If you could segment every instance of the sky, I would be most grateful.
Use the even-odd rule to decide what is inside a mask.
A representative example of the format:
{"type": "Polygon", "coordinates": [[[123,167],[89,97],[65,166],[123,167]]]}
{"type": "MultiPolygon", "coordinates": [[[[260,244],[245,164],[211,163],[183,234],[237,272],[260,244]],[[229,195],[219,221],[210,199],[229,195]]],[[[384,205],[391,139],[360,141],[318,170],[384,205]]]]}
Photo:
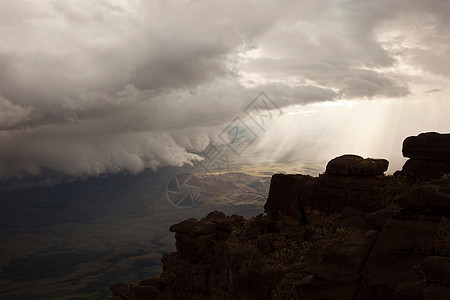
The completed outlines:
{"type": "Polygon", "coordinates": [[[219,136],[238,116],[250,124],[246,108],[262,91],[272,101],[275,115],[269,127],[260,130],[249,154],[258,161],[307,160],[328,160],[345,153],[353,153],[368,157],[382,157],[396,162],[401,156],[401,142],[408,136],[427,131],[450,132],[450,4],[449,0],[377,0],[233,1],[188,0],[182,1],[97,0],[28,0],[14,1],[0,0],[0,180],[40,174],[49,170],[69,176],[96,176],[124,171],[132,173],[169,166],[177,167],[201,161],[203,152],[208,145],[225,143],[219,136]]]}

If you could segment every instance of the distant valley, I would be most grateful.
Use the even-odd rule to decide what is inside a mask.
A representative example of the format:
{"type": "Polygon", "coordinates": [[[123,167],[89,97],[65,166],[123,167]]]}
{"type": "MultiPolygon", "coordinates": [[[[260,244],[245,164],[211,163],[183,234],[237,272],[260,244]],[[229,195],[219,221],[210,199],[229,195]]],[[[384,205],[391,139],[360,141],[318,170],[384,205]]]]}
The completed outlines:
{"type": "Polygon", "coordinates": [[[222,173],[208,173],[198,168],[164,169],[154,172],[149,170],[136,175],[119,175],[49,186],[2,191],[0,195],[1,208],[0,215],[0,228],[2,238],[0,264],[0,297],[7,299],[66,299],[96,299],[109,294],[107,287],[116,281],[135,282],[161,273],[161,255],[175,250],[173,235],[168,229],[170,225],[192,217],[201,218],[211,211],[220,210],[230,215],[234,213],[246,217],[262,213],[267,196],[271,175],[279,171],[290,172],[318,173],[324,166],[312,164],[308,166],[292,163],[245,165],[234,166],[222,173]],[[190,172],[201,182],[201,198],[195,207],[180,209],[172,206],[166,195],[167,183],[172,177],[181,172],[190,172]],[[294,166],[302,170],[293,170],[294,166]]]}

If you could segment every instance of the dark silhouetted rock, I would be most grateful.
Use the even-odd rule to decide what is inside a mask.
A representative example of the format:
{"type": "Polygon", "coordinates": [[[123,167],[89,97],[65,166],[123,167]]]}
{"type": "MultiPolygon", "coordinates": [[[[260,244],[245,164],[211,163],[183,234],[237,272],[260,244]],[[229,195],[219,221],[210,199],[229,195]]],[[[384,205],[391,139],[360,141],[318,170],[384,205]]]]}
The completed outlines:
{"type": "Polygon", "coordinates": [[[120,282],[114,284],[110,287],[111,293],[112,291],[113,296],[118,296],[122,298],[124,300],[131,300],[132,298],[132,294],[131,287],[128,285],[120,282]]]}
{"type": "Polygon", "coordinates": [[[210,279],[211,267],[204,263],[196,264],[191,264],[183,259],[175,259],[175,260],[171,268],[163,271],[163,274],[170,296],[163,297],[163,299],[200,299],[207,296],[209,292],[208,280],[210,279]]]}
{"type": "Polygon", "coordinates": [[[380,231],[384,225],[390,219],[394,217],[396,213],[394,209],[390,208],[383,208],[371,213],[369,213],[364,216],[365,226],[366,229],[370,229],[380,231]]]}
{"type": "Polygon", "coordinates": [[[230,233],[232,229],[235,222],[235,218],[227,216],[222,212],[217,211],[213,211],[207,215],[205,219],[216,224],[217,226],[217,230],[227,232],[225,233],[230,233]]]}
{"type": "Polygon", "coordinates": [[[133,288],[133,290],[134,300],[140,300],[157,299],[161,299],[162,295],[161,291],[156,288],[152,286],[137,286],[133,288]]]}
{"type": "Polygon", "coordinates": [[[336,222],[333,227],[334,229],[338,229],[339,228],[353,231],[357,231],[364,230],[365,228],[365,222],[363,217],[359,216],[352,216],[336,222]]]}
{"type": "Polygon", "coordinates": [[[215,240],[215,234],[213,233],[201,236],[193,237],[187,234],[179,233],[175,234],[176,243],[176,247],[181,257],[185,258],[189,263],[194,263],[200,260],[210,250],[214,240],[215,240]]]}
{"type": "Polygon", "coordinates": [[[406,161],[401,171],[396,174],[404,175],[422,180],[435,179],[439,178],[446,174],[450,173],[450,163],[437,161],[425,160],[410,159],[406,161]]]}
{"type": "Polygon", "coordinates": [[[270,239],[265,236],[264,236],[260,238],[259,238],[257,243],[258,249],[262,254],[268,254],[272,252],[273,252],[274,248],[272,241],[270,241],[270,239]]]}
{"type": "Polygon", "coordinates": [[[313,275],[309,275],[304,278],[299,284],[295,286],[295,299],[313,300],[326,299],[352,299],[356,293],[359,285],[357,283],[353,284],[345,284],[332,282],[313,275]]]}
{"type": "Polygon", "coordinates": [[[401,171],[396,173],[396,175],[404,175],[416,178],[420,180],[435,179],[439,178],[446,174],[450,173],[450,134],[428,133],[423,133],[416,136],[412,136],[405,139],[403,143],[403,156],[410,158],[404,165],[401,171]]]}
{"type": "Polygon", "coordinates": [[[365,159],[359,156],[355,155],[351,155],[347,154],[333,159],[327,164],[325,173],[332,175],[355,176],[374,176],[383,175],[388,168],[389,162],[384,159],[373,159],[369,158],[365,159]]]}
{"type": "Polygon", "coordinates": [[[346,218],[350,217],[361,216],[362,216],[363,212],[361,210],[351,207],[345,207],[341,212],[342,216],[346,218]]]}
{"type": "Polygon", "coordinates": [[[378,185],[379,181],[378,177],[372,176],[357,177],[351,176],[341,176],[335,175],[323,174],[319,176],[316,190],[313,196],[313,207],[325,211],[340,211],[346,207],[351,207],[366,212],[375,210],[379,204],[377,200],[378,185]]]}
{"type": "Polygon", "coordinates": [[[351,232],[341,239],[327,251],[326,255],[323,256],[317,264],[306,268],[302,271],[311,274],[326,280],[338,283],[354,283],[358,282],[362,275],[363,268],[373,243],[375,239],[375,235],[367,235],[365,231],[360,231],[356,232],[351,232]]]}
{"type": "Polygon", "coordinates": [[[283,276],[283,270],[279,265],[273,264],[266,264],[262,265],[252,262],[248,265],[243,267],[236,272],[232,272],[231,276],[231,294],[234,299],[270,299],[271,292],[283,276]]]}
{"type": "Polygon", "coordinates": [[[422,296],[421,300],[433,300],[444,299],[448,299],[450,294],[450,286],[444,286],[437,284],[431,284],[422,289],[422,296]]]}
{"type": "Polygon", "coordinates": [[[292,175],[276,174],[272,176],[268,198],[264,208],[267,214],[273,219],[282,219],[284,215],[295,217],[304,220],[305,217],[304,212],[304,206],[310,206],[312,194],[314,193],[315,187],[316,179],[309,176],[299,175],[292,175]]]}
{"type": "Polygon", "coordinates": [[[426,259],[420,263],[419,268],[420,274],[423,280],[429,283],[431,282],[446,285],[450,285],[450,258],[448,257],[437,256],[433,256],[426,259]]]}
{"type": "Polygon", "coordinates": [[[199,221],[193,218],[191,218],[180,223],[173,225],[170,227],[170,231],[174,232],[179,233],[187,234],[193,237],[204,235],[211,233],[215,230],[216,226],[216,224],[212,222],[207,220],[203,220],[199,221]]]}
{"type": "Polygon", "coordinates": [[[366,263],[363,275],[364,277],[357,299],[392,299],[402,292],[404,285],[408,285],[413,286],[418,285],[416,276],[412,269],[421,262],[428,256],[432,254],[433,246],[433,242],[436,238],[438,231],[438,224],[431,222],[390,220],[383,228],[377,239],[366,263]]]}
{"type": "Polygon", "coordinates": [[[254,239],[263,234],[268,234],[269,230],[270,219],[261,215],[259,215],[251,222],[250,223],[247,230],[246,231],[245,236],[249,239],[254,239]]]}
{"type": "Polygon", "coordinates": [[[205,219],[197,220],[192,218],[182,222],[171,226],[169,230],[175,232],[176,247],[181,257],[185,258],[188,262],[193,263],[198,261],[211,250],[213,243],[216,239],[216,234],[215,230],[218,226],[214,223],[205,219]]]}
{"type": "Polygon", "coordinates": [[[417,136],[413,136],[409,137],[404,140],[403,145],[402,152],[404,157],[415,159],[426,160],[432,160],[439,161],[450,162],[450,134],[441,134],[433,132],[427,133],[422,133],[417,136]]]}
{"type": "Polygon", "coordinates": [[[446,216],[450,214],[450,187],[448,182],[441,181],[433,184],[423,184],[413,187],[406,192],[399,195],[396,199],[397,202],[404,210],[409,211],[417,215],[437,215],[439,220],[441,216],[446,216]]]}

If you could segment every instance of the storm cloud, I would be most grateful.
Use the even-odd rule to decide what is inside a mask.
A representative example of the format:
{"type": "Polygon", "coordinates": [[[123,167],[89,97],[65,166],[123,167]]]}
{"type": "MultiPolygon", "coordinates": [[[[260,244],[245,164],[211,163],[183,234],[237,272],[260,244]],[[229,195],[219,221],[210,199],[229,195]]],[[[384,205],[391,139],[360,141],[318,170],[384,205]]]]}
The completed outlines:
{"type": "Polygon", "coordinates": [[[450,75],[450,4],[446,1],[282,1],[274,2],[252,1],[83,1],[2,1],[0,9],[0,179],[23,174],[37,174],[46,169],[74,176],[96,175],[126,171],[136,173],[144,169],[189,164],[202,159],[199,154],[209,143],[219,143],[218,134],[259,92],[264,91],[281,107],[339,100],[398,99],[419,91],[422,86],[427,90],[441,88],[450,75]]]}

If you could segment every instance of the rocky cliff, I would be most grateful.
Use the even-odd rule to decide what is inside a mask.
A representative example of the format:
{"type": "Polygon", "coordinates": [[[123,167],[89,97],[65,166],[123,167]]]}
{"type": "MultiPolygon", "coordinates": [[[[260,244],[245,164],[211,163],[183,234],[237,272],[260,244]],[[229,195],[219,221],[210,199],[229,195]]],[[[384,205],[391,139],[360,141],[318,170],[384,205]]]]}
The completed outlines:
{"type": "Polygon", "coordinates": [[[189,219],[169,228],[175,233],[177,251],[163,256],[163,271],[160,276],[133,284],[116,283],[111,287],[112,295],[109,300],[148,299],[434,299],[450,299],[450,186],[450,134],[427,133],[404,140],[403,155],[410,158],[395,176],[384,176],[389,162],[383,159],[367,159],[354,155],[345,155],[329,161],[324,173],[317,178],[303,175],[273,175],[264,214],[246,220],[237,215],[227,216],[215,210],[202,219],[189,219]]]}

